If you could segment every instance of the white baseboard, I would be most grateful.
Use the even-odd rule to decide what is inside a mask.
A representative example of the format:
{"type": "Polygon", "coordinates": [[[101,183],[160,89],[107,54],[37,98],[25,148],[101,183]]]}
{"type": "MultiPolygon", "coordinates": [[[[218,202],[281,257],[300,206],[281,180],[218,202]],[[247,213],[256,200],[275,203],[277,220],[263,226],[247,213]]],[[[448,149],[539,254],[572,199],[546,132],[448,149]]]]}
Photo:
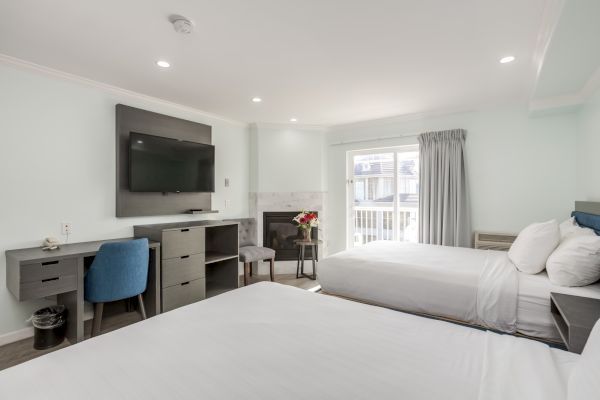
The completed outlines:
{"type": "Polygon", "coordinates": [[[34,334],[34,327],[26,327],[26,328],[0,335],[0,346],[1,346],[15,342],[32,337],[34,334]]]}

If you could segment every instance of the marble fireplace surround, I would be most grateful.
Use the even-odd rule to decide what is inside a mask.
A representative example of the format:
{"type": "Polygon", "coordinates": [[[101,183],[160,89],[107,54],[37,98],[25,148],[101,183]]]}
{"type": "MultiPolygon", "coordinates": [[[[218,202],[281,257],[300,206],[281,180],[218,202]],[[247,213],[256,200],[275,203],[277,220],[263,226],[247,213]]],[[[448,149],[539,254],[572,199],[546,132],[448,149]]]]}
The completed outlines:
{"type": "MultiPolygon", "coordinates": [[[[320,224],[319,229],[319,239],[324,242],[319,247],[319,257],[327,256],[327,215],[325,207],[326,201],[326,192],[251,192],[249,195],[249,205],[250,217],[256,219],[258,228],[257,237],[259,246],[263,246],[263,212],[287,212],[307,210],[318,212],[320,224]]],[[[296,273],[296,261],[278,261],[276,264],[276,273],[296,273]]],[[[267,272],[267,265],[259,265],[259,274],[267,272]]]]}

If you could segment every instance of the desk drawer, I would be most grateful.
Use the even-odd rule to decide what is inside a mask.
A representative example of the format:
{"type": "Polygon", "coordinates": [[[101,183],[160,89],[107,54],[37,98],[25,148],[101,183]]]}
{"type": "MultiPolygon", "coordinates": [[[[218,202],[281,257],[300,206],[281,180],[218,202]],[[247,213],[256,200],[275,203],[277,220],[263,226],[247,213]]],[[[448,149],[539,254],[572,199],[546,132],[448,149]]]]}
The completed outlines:
{"type": "Polygon", "coordinates": [[[205,279],[199,279],[180,284],[163,289],[162,294],[162,307],[164,312],[205,299],[205,279]]]}
{"type": "Polygon", "coordinates": [[[39,263],[25,264],[20,266],[20,282],[29,282],[40,281],[46,279],[69,275],[77,275],[77,261],[74,257],[69,259],[51,260],[39,263]]]}
{"type": "Polygon", "coordinates": [[[204,253],[205,247],[205,232],[204,228],[181,228],[183,229],[164,231],[162,237],[161,250],[163,259],[177,258],[183,256],[204,253]]]}
{"type": "Polygon", "coordinates": [[[32,299],[38,299],[44,297],[75,290],[77,289],[77,275],[64,275],[58,277],[46,278],[42,280],[27,282],[22,282],[20,285],[20,291],[19,300],[22,301],[32,299]]]}
{"type": "Polygon", "coordinates": [[[164,288],[185,282],[187,282],[205,277],[205,261],[204,254],[194,254],[196,255],[185,256],[178,258],[167,259],[162,262],[162,287],[164,288]]]}

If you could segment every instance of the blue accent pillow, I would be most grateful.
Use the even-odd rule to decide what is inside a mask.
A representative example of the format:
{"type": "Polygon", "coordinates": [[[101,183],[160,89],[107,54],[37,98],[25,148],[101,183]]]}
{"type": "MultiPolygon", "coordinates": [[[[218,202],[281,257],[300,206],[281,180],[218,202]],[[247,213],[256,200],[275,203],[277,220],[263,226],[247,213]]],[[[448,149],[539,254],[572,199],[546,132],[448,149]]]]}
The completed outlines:
{"type": "Polygon", "coordinates": [[[596,235],[600,235],[600,215],[589,214],[584,212],[572,211],[571,216],[575,218],[575,220],[579,226],[589,228],[595,231],[596,235]]]}

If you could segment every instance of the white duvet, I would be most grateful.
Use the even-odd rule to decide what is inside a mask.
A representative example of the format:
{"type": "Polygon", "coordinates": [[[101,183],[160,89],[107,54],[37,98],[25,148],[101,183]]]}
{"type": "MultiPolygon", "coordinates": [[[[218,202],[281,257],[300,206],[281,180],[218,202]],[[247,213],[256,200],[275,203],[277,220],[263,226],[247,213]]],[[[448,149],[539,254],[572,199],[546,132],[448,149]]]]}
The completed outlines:
{"type": "Polygon", "coordinates": [[[103,335],[0,372],[0,399],[201,399],[383,399],[450,399],[471,400],[526,399],[565,400],[568,372],[578,356],[523,339],[509,337],[367,305],[271,283],[261,283],[237,290],[157,316],[125,328],[103,335]]]}
{"type": "Polygon", "coordinates": [[[324,259],[319,266],[318,279],[322,288],[328,293],[411,312],[440,316],[476,324],[511,333],[516,332],[518,281],[517,270],[508,258],[506,252],[477,250],[464,248],[384,241],[377,241],[364,246],[339,253],[324,259]]]}

